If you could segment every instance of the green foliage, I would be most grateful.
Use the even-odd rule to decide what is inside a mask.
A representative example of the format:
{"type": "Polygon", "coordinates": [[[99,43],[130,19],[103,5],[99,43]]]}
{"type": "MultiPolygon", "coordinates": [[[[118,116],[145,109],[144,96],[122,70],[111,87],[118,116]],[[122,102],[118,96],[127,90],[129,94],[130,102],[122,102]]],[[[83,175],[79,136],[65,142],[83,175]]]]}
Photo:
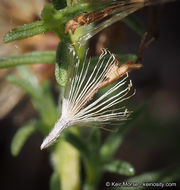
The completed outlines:
{"type": "MultiPolygon", "coordinates": [[[[57,48],[57,52],[51,51],[38,52],[38,51],[29,53],[19,56],[13,56],[2,58],[0,58],[0,68],[5,68],[15,66],[37,63],[56,63],[55,71],[55,75],[57,82],[61,87],[61,91],[66,86],[69,76],[68,68],[71,63],[71,58],[69,54],[69,43],[75,42],[84,35],[89,34],[89,31],[93,31],[93,24],[79,28],[76,31],[74,35],[70,32],[65,35],[65,26],[67,22],[85,12],[90,12],[100,10],[107,8],[108,3],[90,3],[93,1],[75,0],[67,0],[67,8],[65,0],[51,0],[52,4],[46,5],[41,14],[41,21],[37,21],[33,23],[18,27],[7,33],[4,38],[4,43],[22,39],[46,32],[54,32],[60,37],[61,41],[57,48]]],[[[75,133],[70,130],[67,130],[62,133],[61,138],[77,149],[82,158],[85,170],[86,176],[85,182],[83,190],[92,190],[96,189],[104,171],[120,174],[120,175],[131,176],[135,174],[135,170],[131,164],[122,160],[114,160],[113,156],[123,141],[126,135],[133,126],[133,124],[138,117],[146,108],[146,103],[142,103],[134,112],[129,120],[114,133],[112,133],[108,136],[103,144],[101,141],[101,133],[99,128],[92,128],[90,134],[86,140],[82,137],[80,133],[75,133]]],[[[56,121],[59,115],[57,111],[56,105],[51,92],[50,83],[46,80],[41,86],[37,79],[31,71],[26,67],[19,67],[18,70],[21,76],[9,75],[7,80],[24,90],[30,97],[35,108],[39,115],[39,121],[31,121],[19,129],[12,140],[11,151],[14,156],[17,156],[22,148],[28,137],[37,129],[41,131],[43,135],[47,134],[56,121]]],[[[162,171],[158,172],[153,172],[132,178],[128,180],[141,182],[146,181],[157,181],[161,179],[165,181],[178,179],[179,175],[179,169],[171,171],[173,172],[169,174],[174,178],[167,178],[162,171]],[[165,178],[159,178],[163,176],[165,178]]],[[[144,33],[144,29],[137,18],[132,15],[125,18],[123,17],[127,14],[122,13],[119,18],[119,21],[122,17],[125,23],[138,34],[141,35],[144,33]]],[[[61,188],[60,175],[62,167],[60,162],[54,162],[54,171],[51,177],[50,184],[51,190],[60,190],[61,188]]],[[[122,63],[129,61],[135,61],[138,57],[133,54],[129,54],[125,55],[115,55],[116,58],[122,63]]],[[[76,43],[74,49],[82,62],[85,52],[85,48],[80,50],[76,43]]],[[[52,156],[58,157],[59,153],[56,148],[60,147],[60,142],[54,146],[56,147],[50,150],[52,156]]],[[[104,24],[101,30],[113,23],[104,22],[104,24]]],[[[92,58],[92,63],[97,63],[98,57],[92,58]]]]}
{"type": "Polygon", "coordinates": [[[33,36],[39,34],[44,33],[49,31],[47,27],[46,27],[44,22],[42,21],[37,21],[35,22],[34,22],[30,24],[26,24],[22,26],[20,26],[7,33],[4,38],[4,41],[5,43],[10,42],[16,40],[18,40],[33,36]]]}
{"type": "Polygon", "coordinates": [[[56,60],[55,75],[57,83],[61,86],[66,86],[66,84],[68,80],[68,66],[71,61],[70,60],[69,46],[70,44],[64,41],[61,41],[58,46],[56,56],[56,60]]]}
{"type": "Polygon", "coordinates": [[[53,6],[49,5],[46,5],[43,10],[41,14],[42,19],[45,23],[46,27],[51,31],[55,32],[60,38],[68,38],[68,35],[64,33],[65,29],[65,24],[70,20],[74,18],[80,14],[81,14],[85,11],[84,10],[90,11],[91,9],[91,5],[87,3],[81,3],[83,4],[72,6],[74,7],[67,7],[58,11],[59,10],[54,9],[53,6]]]}
{"type": "Polygon", "coordinates": [[[41,85],[39,84],[37,79],[33,73],[28,69],[25,67],[19,67],[19,71],[21,74],[21,78],[13,75],[9,75],[7,78],[8,81],[18,86],[26,92],[31,98],[32,102],[34,106],[38,112],[41,118],[43,123],[45,124],[47,132],[49,131],[49,130],[54,124],[58,117],[57,116],[57,112],[54,100],[51,93],[50,88],[50,83],[47,81],[44,82],[43,85],[41,85]]]}
{"type": "Polygon", "coordinates": [[[41,63],[55,63],[56,58],[55,60],[56,52],[54,51],[35,51],[33,52],[24,54],[20,56],[12,56],[0,58],[0,68],[4,68],[17,66],[22,65],[30,64],[41,63]]]}
{"type": "MultiPolygon", "coordinates": [[[[80,152],[74,147],[69,143],[61,138],[53,149],[53,150],[51,153],[51,163],[55,172],[56,172],[56,179],[54,183],[61,183],[60,185],[60,189],[64,190],[69,189],[77,190],[80,189],[80,184],[81,182],[79,173],[80,171],[80,159],[79,161],[80,156],[80,152]],[[68,182],[70,181],[71,183],[68,182]]],[[[77,128],[70,128],[66,130],[66,132],[68,131],[74,134],[78,135],[78,131],[77,128]]]]}
{"type": "Polygon", "coordinates": [[[37,121],[31,121],[24,126],[19,128],[15,135],[14,136],[11,143],[11,153],[13,156],[17,156],[21,150],[23,146],[27,140],[30,135],[37,130],[37,121]]]}
{"type": "Polygon", "coordinates": [[[54,7],[50,4],[45,6],[41,14],[41,21],[37,21],[30,24],[26,24],[18,27],[9,32],[5,35],[4,40],[5,43],[30,37],[35,35],[47,32],[54,32],[61,38],[68,38],[68,34],[64,34],[65,28],[65,24],[70,20],[85,12],[89,12],[93,10],[95,11],[100,10],[104,8],[108,5],[101,3],[97,4],[87,3],[77,3],[73,6],[66,7],[62,9],[59,10],[59,8],[62,8],[64,3],[60,1],[56,0],[54,0],[53,3],[54,7]]]}
{"type": "Polygon", "coordinates": [[[94,128],[91,133],[87,141],[85,141],[79,136],[77,136],[68,131],[66,131],[62,134],[62,138],[64,139],[77,149],[81,154],[86,170],[87,175],[86,182],[84,188],[85,190],[88,189],[96,189],[97,184],[101,177],[103,172],[106,171],[123,175],[127,176],[131,176],[134,175],[135,171],[132,165],[125,161],[119,160],[112,160],[112,157],[119,147],[119,146],[125,137],[125,136],[132,126],[133,125],[129,125],[132,124],[144,110],[146,106],[146,103],[143,103],[134,113],[134,114],[132,118],[134,119],[127,121],[127,123],[119,129],[117,133],[111,134],[109,136],[103,145],[101,145],[100,136],[100,132],[98,128],[94,128]]]}
{"type": "Polygon", "coordinates": [[[134,119],[129,120],[122,126],[121,126],[117,132],[113,133],[110,135],[108,137],[101,148],[100,152],[102,160],[107,161],[105,160],[111,159],[113,155],[114,155],[116,151],[123,141],[127,133],[132,127],[133,126],[132,123],[134,123],[135,119],[144,111],[147,105],[147,102],[143,103],[134,111],[134,112],[131,117],[134,119]]]}
{"type": "Polygon", "coordinates": [[[29,37],[39,34],[51,31],[56,33],[59,37],[63,37],[67,36],[64,33],[65,27],[65,23],[69,20],[75,17],[84,12],[84,10],[88,9],[92,6],[87,3],[86,3],[84,4],[83,4],[68,8],[69,7],[64,8],[59,11],[55,9],[50,5],[46,5],[43,10],[41,15],[42,19],[41,21],[37,21],[30,24],[26,24],[18,27],[9,32],[5,35],[4,40],[5,43],[26,38],[29,37]]]}
{"type": "Polygon", "coordinates": [[[113,173],[115,173],[126,176],[133,176],[135,173],[135,171],[132,165],[129,163],[125,161],[119,160],[113,160],[107,164],[104,165],[103,168],[106,172],[107,171],[113,173]]]}
{"type": "MultiPolygon", "coordinates": [[[[134,122],[134,120],[129,120],[126,125],[121,127],[118,133],[112,134],[109,136],[105,143],[101,147],[100,134],[100,130],[94,127],[91,133],[87,142],[85,142],[79,135],[73,134],[70,130],[65,131],[62,135],[62,139],[66,140],[68,142],[76,148],[80,152],[86,166],[88,175],[87,173],[88,178],[93,175],[96,179],[97,175],[100,177],[102,172],[105,171],[113,172],[123,175],[127,175],[129,176],[134,174],[134,170],[132,166],[128,163],[124,161],[120,161],[116,160],[112,161],[112,157],[122,141],[125,135],[130,128],[128,128],[129,123],[134,122]],[[92,171],[91,167],[94,167],[95,164],[96,166],[92,171]]],[[[48,82],[46,85],[40,86],[37,81],[35,76],[25,67],[20,67],[19,71],[24,78],[19,78],[15,76],[9,76],[8,79],[11,82],[17,85],[26,91],[30,96],[32,100],[34,106],[37,110],[41,117],[41,124],[39,128],[41,131],[43,126],[43,131],[48,131],[44,129],[47,125],[49,129],[53,125],[56,120],[57,114],[55,106],[51,96],[49,87],[48,82]]],[[[143,105],[133,114],[136,116],[135,119],[142,110],[143,105]]],[[[25,141],[25,140],[21,142],[21,147],[25,141]]]]}
{"type": "Polygon", "coordinates": [[[99,150],[101,143],[101,134],[100,130],[96,127],[93,127],[90,134],[89,133],[89,138],[87,143],[89,148],[90,152],[94,152],[94,154],[97,154],[99,150]]]}
{"type": "Polygon", "coordinates": [[[69,131],[65,131],[63,134],[62,138],[68,142],[78,150],[81,154],[81,156],[85,157],[86,159],[89,156],[88,147],[82,138],[76,135],[69,131]]]}
{"type": "Polygon", "coordinates": [[[22,89],[30,96],[34,99],[38,98],[40,92],[39,92],[36,78],[33,77],[33,80],[29,81],[25,79],[22,79],[14,75],[10,75],[7,77],[7,81],[12,83],[16,85],[17,86],[18,86],[22,89]]]}
{"type": "Polygon", "coordinates": [[[61,190],[60,185],[60,178],[58,172],[54,171],[51,176],[50,181],[50,190],[61,190]]]}
{"type": "Polygon", "coordinates": [[[141,175],[133,177],[128,179],[127,182],[133,182],[141,185],[137,187],[126,187],[112,188],[115,190],[138,190],[147,189],[147,187],[142,185],[144,184],[143,183],[162,183],[170,182],[171,183],[179,179],[180,179],[180,165],[175,166],[177,167],[170,167],[157,171],[156,171],[145,173],[141,175]]]}
{"type": "Polygon", "coordinates": [[[65,68],[61,68],[59,64],[57,63],[56,62],[55,71],[55,75],[57,83],[61,86],[66,86],[66,84],[68,80],[68,74],[66,69],[65,68]]]}

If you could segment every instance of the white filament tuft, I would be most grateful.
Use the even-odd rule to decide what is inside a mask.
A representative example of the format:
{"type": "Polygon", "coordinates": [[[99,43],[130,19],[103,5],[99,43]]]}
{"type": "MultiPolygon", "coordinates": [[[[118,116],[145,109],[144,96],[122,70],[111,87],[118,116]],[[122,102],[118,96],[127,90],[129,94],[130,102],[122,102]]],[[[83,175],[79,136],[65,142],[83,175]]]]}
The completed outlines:
{"type": "Polygon", "coordinates": [[[132,85],[132,81],[128,79],[128,73],[110,88],[102,95],[98,98],[94,100],[94,96],[99,90],[98,88],[102,82],[106,79],[106,75],[109,71],[112,65],[116,63],[114,55],[104,48],[95,66],[93,66],[93,62],[85,60],[82,65],[80,64],[75,64],[79,66],[77,66],[75,74],[72,79],[71,83],[67,97],[63,97],[62,104],[62,113],[61,117],[57,122],[52,130],[42,143],[41,148],[42,149],[49,147],[59,136],[63,130],[69,126],[86,124],[95,122],[96,123],[105,123],[111,121],[120,121],[127,120],[131,112],[124,107],[120,107],[119,104],[133,96],[136,93],[129,93],[131,89],[132,85]],[[81,72],[78,71],[81,65],[81,72]]]}

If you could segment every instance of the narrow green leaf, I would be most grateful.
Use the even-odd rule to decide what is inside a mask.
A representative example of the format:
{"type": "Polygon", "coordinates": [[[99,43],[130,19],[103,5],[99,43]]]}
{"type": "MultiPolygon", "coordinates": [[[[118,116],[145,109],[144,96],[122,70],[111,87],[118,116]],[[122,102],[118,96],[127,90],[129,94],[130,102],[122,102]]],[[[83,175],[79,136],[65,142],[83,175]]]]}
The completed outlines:
{"type": "Polygon", "coordinates": [[[64,85],[65,87],[68,80],[68,65],[69,65],[71,61],[70,59],[71,55],[70,57],[69,47],[69,43],[63,40],[63,41],[60,42],[57,49],[56,57],[56,61],[55,74],[56,80],[59,85],[64,87],[64,85]]]}
{"type": "Polygon", "coordinates": [[[59,172],[54,171],[51,176],[50,179],[50,190],[61,190],[60,185],[60,177],[58,173],[59,172]]]}
{"type": "Polygon", "coordinates": [[[59,115],[56,108],[56,104],[54,98],[52,94],[51,86],[49,81],[45,81],[42,86],[42,89],[41,100],[37,100],[36,102],[37,105],[39,101],[39,106],[37,109],[40,113],[42,119],[45,124],[51,129],[53,125],[54,125],[57,120],[59,115]]]}
{"type": "Polygon", "coordinates": [[[45,126],[47,126],[49,130],[53,126],[57,119],[57,112],[54,100],[51,92],[50,83],[47,81],[44,82],[43,85],[41,85],[39,84],[37,79],[35,76],[28,68],[23,66],[19,67],[18,68],[18,69],[22,75],[22,77],[18,77],[13,75],[9,75],[7,78],[8,81],[14,84],[24,90],[31,98],[33,105],[40,115],[42,120],[43,123],[44,121],[45,126]]]}
{"type": "Polygon", "coordinates": [[[12,140],[11,145],[11,152],[13,156],[17,156],[21,150],[24,144],[30,135],[37,130],[36,121],[32,121],[30,122],[24,126],[19,128],[12,140]]]}
{"type": "Polygon", "coordinates": [[[0,68],[4,68],[17,66],[22,65],[30,64],[41,63],[55,63],[56,52],[54,51],[33,51],[35,52],[28,53],[18,56],[12,56],[0,58],[0,68]]]}
{"type": "Polygon", "coordinates": [[[147,102],[145,102],[141,104],[131,116],[132,119],[127,121],[124,125],[120,127],[118,131],[111,134],[109,136],[106,140],[102,147],[101,148],[100,152],[101,156],[101,159],[105,161],[110,159],[115,153],[118,148],[124,139],[126,135],[133,125],[132,124],[142,112],[143,112],[147,105],[147,102]]]}
{"type": "MultiPolygon", "coordinates": [[[[139,185],[136,187],[128,186],[130,187],[124,187],[114,188],[112,189],[119,190],[140,190],[149,188],[145,185],[148,183],[158,183],[158,184],[162,183],[164,184],[169,182],[170,183],[176,182],[175,181],[180,179],[180,165],[179,165],[175,167],[170,167],[157,171],[156,171],[145,173],[141,175],[130,178],[126,181],[129,183],[135,183],[139,185]]],[[[174,187],[176,187],[176,185],[178,184],[174,183],[174,187]]],[[[161,187],[159,186],[162,190],[162,185],[161,187]]],[[[152,187],[153,189],[153,186],[152,187]]]]}
{"type": "Polygon", "coordinates": [[[59,85],[63,87],[67,85],[66,84],[68,80],[68,74],[67,69],[63,68],[62,69],[58,63],[56,63],[55,70],[55,74],[56,80],[59,85]]]}
{"type": "Polygon", "coordinates": [[[114,160],[112,161],[111,161],[103,166],[103,169],[106,171],[114,173],[121,174],[119,175],[131,176],[135,174],[135,171],[132,165],[129,163],[125,161],[119,160],[114,160]]]}
{"type": "Polygon", "coordinates": [[[31,83],[26,80],[22,78],[20,78],[14,75],[8,75],[8,77],[6,78],[8,82],[9,82],[19,87],[23,90],[29,95],[34,98],[38,98],[38,93],[39,95],[38,89],[36,85],[35,86],[31,85],[33,84],[31,83]]]}
{"type": "Polygon", "coordinates": [[[146,32],[144,26],[141,24],[139,20],[135,15],[132,14],[122,19],[123,22],[130,28],[135,31],[138,35],[143,36],[144,33],[146,32]]]}
{"type": "Polygon", "coordinates": [[[33,36],[39,34],[46,32],[48,32],[49,31],[47,27],[45,25],[43,21],[37,21],[35,22],[34,22],[30,24],[25,24],[22,26],[20,26],[7,33],[4,37],[4,41],[5,43],[10,42],[16,40],[18,40],[33,36]]]}

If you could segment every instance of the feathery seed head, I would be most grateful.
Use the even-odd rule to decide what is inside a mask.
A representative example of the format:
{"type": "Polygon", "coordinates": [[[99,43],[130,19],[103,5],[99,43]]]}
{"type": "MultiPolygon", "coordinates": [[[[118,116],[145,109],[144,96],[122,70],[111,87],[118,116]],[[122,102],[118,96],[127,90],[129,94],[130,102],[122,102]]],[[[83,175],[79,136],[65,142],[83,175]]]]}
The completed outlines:
{"type": "MultiPolygon", "coordinates": [[[[93,123],[99,123],[103,124],[112,121],[121,121],[125,120],[129,117],[130,113],[126,108],[120,106],[119,104],[133,96],[135,92],[129,94],[132,86],[131,80],[128,80],[128,72],[135,68],[136,64],[130,64],[126,65],[126,63],[122,65],[118,62],[114,55],[107,50],[103,49],[98,61],[94,67],[89,59],[89,61],[85,60],[81,66],[78,61],[78,63],[75,69],[75,75],[72,77],[70,86],[65,87],[68,89],[67,97],[64,96],[62,100],[62,114],[60,118],[55,125],[50,134],[46,137],[41,146],[41,150],[42,149],[46,148],[56,141],[62,131],[69,126],[75,125],[79,125],[93,123]],[[115,84],[110,88],[102,95],[95,100],[94,95],[101,89],[107,86],[112,83],[115,84]],[[119,82],[113,83],[113,82],[119,79],[120,78],[119,82]],[[79,71],[80,66],[81,70],[79,71]]],[[[139,64],[136,66],[139,68],[139,64]]]]}

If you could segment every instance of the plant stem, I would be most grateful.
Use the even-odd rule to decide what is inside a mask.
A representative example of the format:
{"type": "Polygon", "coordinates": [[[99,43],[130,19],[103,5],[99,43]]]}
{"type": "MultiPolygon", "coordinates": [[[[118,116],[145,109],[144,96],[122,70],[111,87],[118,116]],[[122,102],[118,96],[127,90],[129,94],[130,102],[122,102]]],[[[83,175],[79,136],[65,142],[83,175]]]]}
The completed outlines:
{"type": "Polygon", "coordinates": [[[101,165],[100,164],[98,158],[95,160],[96,159],[91,160],[90,158],[90,160],[88,159],[84,160],[85,167],[86,173],[86,178],[85,183],[83,189],[84,190],[94,190],[98,189],[98,185],[102,175],[101,165]]]}
{"type": "Polygon", "coordinates": [[[58,142],[55,149],[52,153],[51,156],[54,168],[55,171],[57,172],[60,179],[60,186],[61,190],[68,190],[66,189],[75,190],[80,190],[80,174],[79,176],[80,171],[79,152],[71,145],[67,142],[63,140],[62,140],[58,142]]]}

